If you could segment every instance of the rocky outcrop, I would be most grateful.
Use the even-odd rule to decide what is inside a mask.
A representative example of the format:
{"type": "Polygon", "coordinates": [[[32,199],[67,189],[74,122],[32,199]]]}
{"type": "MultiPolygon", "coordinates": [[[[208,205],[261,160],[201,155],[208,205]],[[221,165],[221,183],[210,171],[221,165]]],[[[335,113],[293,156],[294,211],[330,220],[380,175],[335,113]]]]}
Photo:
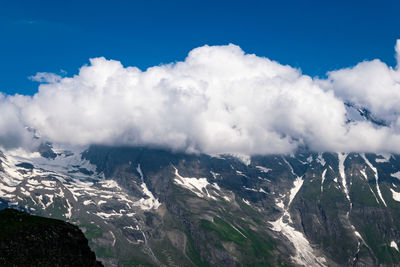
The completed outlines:
{"type": "Polygon", "coordinates": [[[78,227],[68,223],[58,220],[35,216],[13,209],[0,210],[0,266],[94,266],[102,266],[102,264],[96,260],[95,254],[91,251],[88,245],[88,241],[78,227]]]}

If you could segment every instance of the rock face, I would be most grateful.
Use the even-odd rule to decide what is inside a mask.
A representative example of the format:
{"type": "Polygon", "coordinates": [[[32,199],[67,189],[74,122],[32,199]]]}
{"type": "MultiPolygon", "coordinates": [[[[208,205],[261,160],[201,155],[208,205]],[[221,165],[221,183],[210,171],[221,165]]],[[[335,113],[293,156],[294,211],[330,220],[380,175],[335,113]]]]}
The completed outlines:
{"type": "Polygon", "coordinates": [[[79,228],[63,221],[35,216],[32,216],[26,213],[12,209],[0,210],[0,266],[94,266],[104,266],[96,260],[95,254],[90,250],[87,240],[79,228]]]}
{"type": "Polygon", "coordinates": [[[356,153],[314,153],[305,150],[289,155],[276,155],[258,156],[186,154],[159,149],[94,146],[83,149],[62,148],[48,145],[46,157],[38,153],[24,153],[20,151],[4,151],[0,156],[0,205],[24,208],[35,214],[66,220],[78,226],[89,240],[89,245],[106,266],[258,266],[398,266],[400,262],[398,246],[400,239],[400,156],[356,153]]]}

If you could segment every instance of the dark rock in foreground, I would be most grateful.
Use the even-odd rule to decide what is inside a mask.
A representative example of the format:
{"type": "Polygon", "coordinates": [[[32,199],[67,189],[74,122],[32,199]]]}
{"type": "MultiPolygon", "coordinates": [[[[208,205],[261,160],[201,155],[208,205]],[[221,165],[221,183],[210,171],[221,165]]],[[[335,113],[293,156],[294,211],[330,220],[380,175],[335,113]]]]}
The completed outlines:
{"type": "Polygon", "coordinates": [[[100,262],[96,261],[96,256],[89,248],[87,240],[79,228],[71,224],[59,220],[29,215],[27,213],[11,209],[0,210],[0,266],[103,266],[100,262]]]}

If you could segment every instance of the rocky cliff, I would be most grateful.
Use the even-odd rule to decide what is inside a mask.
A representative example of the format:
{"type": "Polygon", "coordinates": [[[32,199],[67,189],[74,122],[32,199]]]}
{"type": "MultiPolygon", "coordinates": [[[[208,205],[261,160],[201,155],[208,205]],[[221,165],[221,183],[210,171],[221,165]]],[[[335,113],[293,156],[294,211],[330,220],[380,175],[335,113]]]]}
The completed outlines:
{"type": "Polygon", "coordinates": [[[97,267],[104,266],[96,260],[95,254],[90,250],[87,240],[79,228],[63,221],[35,216],[30,215],[26,213],[12,209],[0,210],[0,266],[78,266],[97,267]]]}

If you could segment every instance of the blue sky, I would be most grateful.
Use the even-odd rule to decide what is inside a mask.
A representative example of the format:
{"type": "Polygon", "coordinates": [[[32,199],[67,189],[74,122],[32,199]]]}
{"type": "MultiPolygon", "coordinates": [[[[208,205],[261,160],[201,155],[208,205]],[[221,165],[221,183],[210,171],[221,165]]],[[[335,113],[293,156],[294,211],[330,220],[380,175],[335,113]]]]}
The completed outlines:
{"type": "Polygon", "coordinates": [[[0,1],[0,91],[9,94],[32,94],[36,92],[38,84],[27,78],[38,72],[51,72],[69,76],[77,73],[81,66],[88,63],[89,58],[102,56],[120,61],[126,66],[136,66],[142,69],[159,64],[183,60],[191,49],[204,45],[219,45],[231,43],[238,45],[247,53],[253,53],[302,69],[303,73],[313,76],[322,76],[328,71],[350,66],[367,59],[379,58],[391,66],[395,65],[394,52],[395,40],[400,37],[399,1],[197,1],[6,1],[0,1]]]}

